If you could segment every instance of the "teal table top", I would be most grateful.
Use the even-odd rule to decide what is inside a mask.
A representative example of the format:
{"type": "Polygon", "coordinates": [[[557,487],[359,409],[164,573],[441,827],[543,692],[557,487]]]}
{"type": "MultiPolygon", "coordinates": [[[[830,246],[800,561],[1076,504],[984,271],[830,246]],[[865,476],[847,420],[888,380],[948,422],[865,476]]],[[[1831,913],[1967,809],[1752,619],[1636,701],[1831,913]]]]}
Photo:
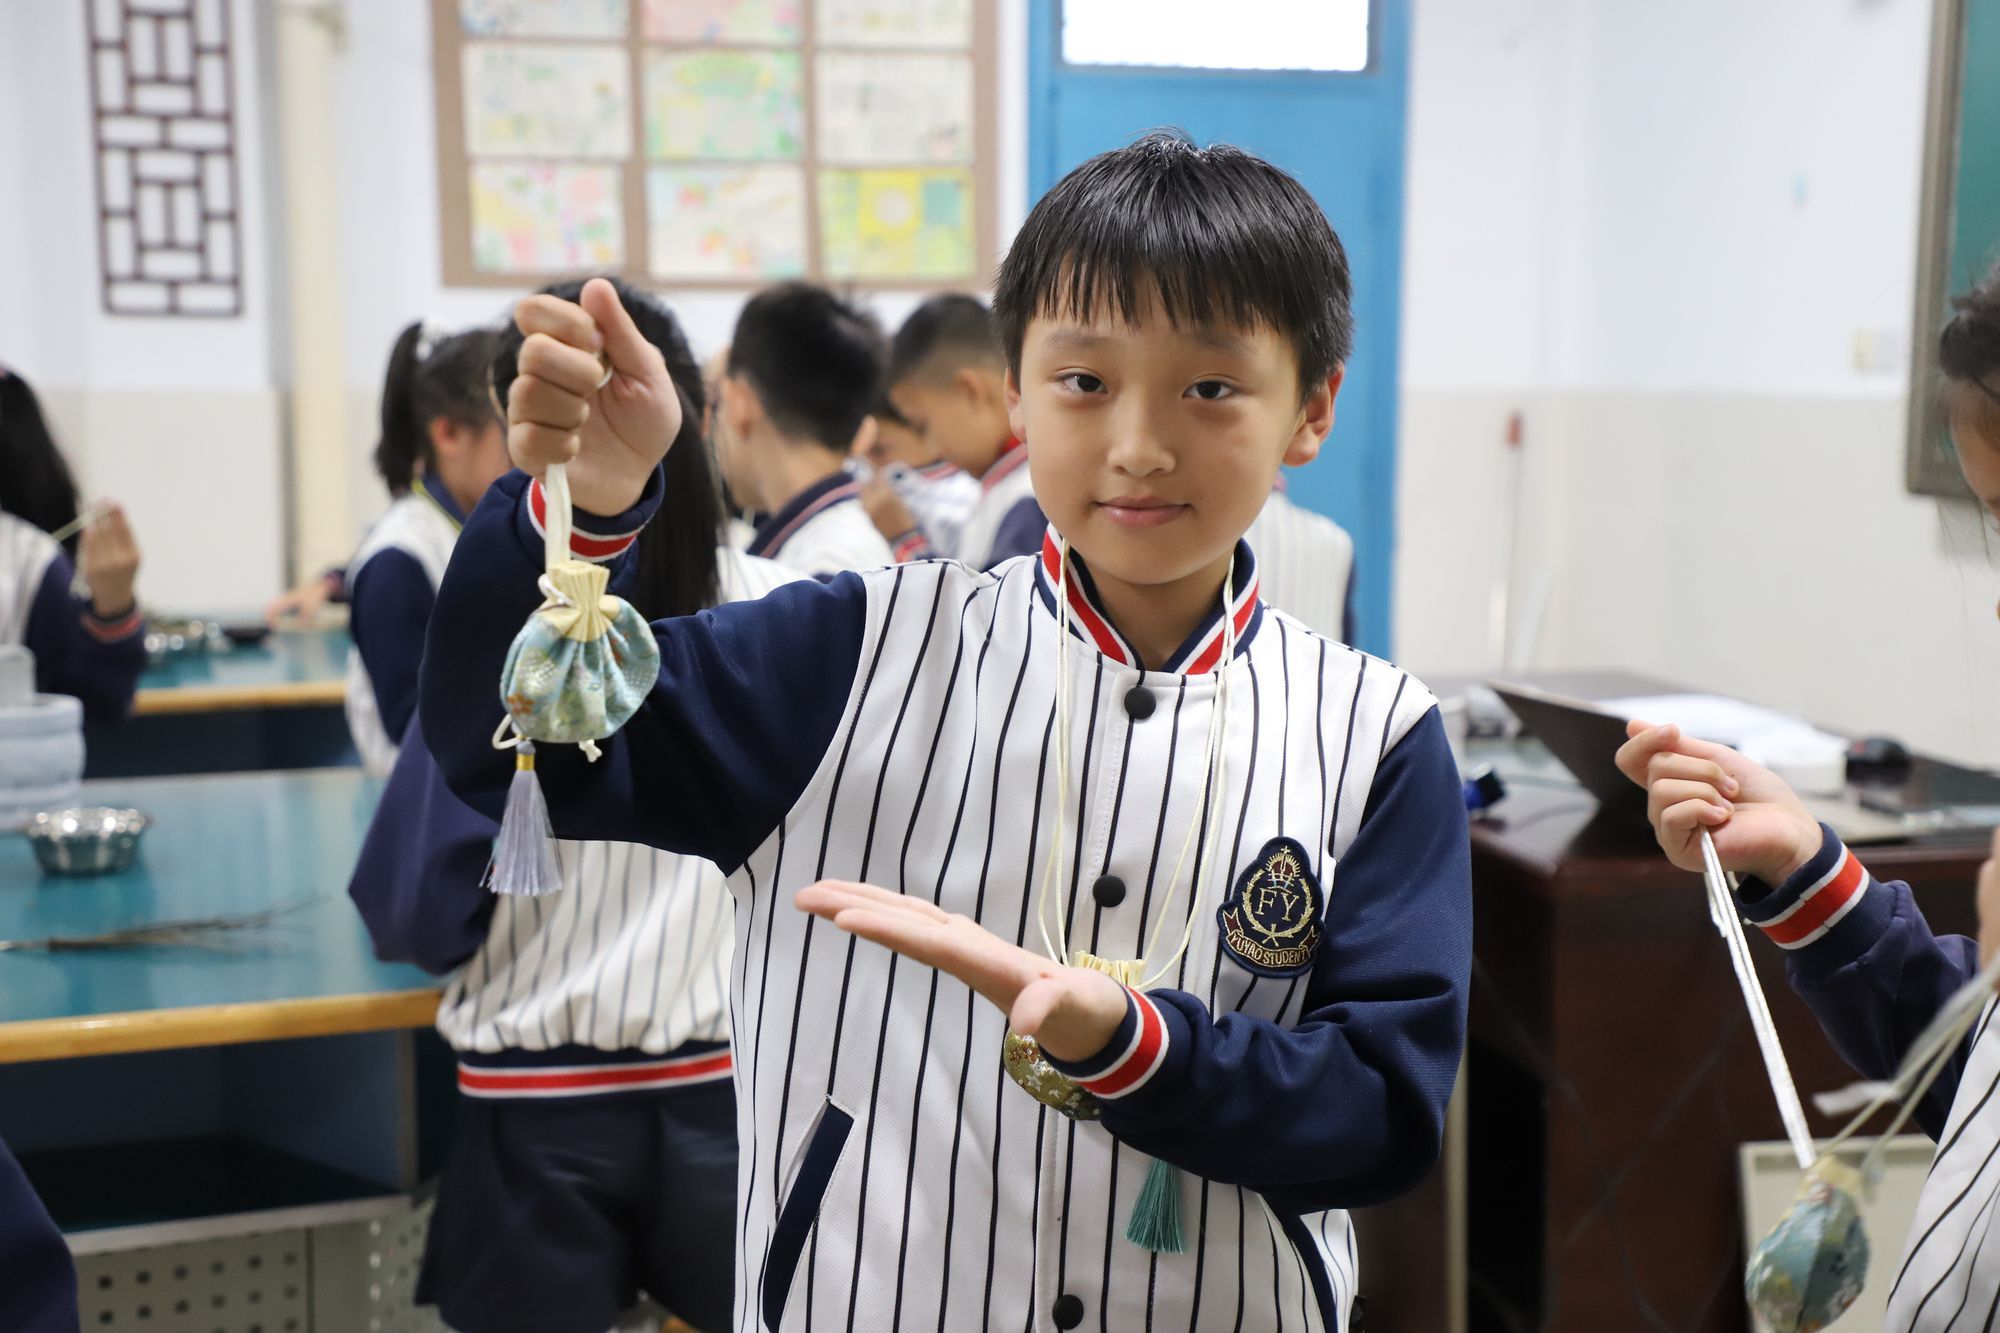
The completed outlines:
{"type": "Polygon", "coordinates": [[[353,769],[87,782],[84,801],[138,808],[154,816],[133,870],[114,876],[69,879],[44,877],[24,836],[0,836],[0,940],[95,934],[142,923],[250,912],[311,899],[311,904],[269,926],[232,936],[229,952],[159,947],[82,952],[0,952],[0,1061],[418,1025],[425,1006],[412,992],[434,995],[438,983],[417,968],[377,962],[345,889],[381,785],[353,769]],[[62,1041],[45,1050],[51,1031],[65,1026],[101,1029],[78,1049],[62,1041]],[[152,1036],[117,1035],[119,1027],[151,1029],[152,1036]],[[24,1041],[42,1053],[22,1054],[24,1041]]]}
{"type": "Polygon", "coordinates": [[[275,630],[261,644],[237,647],[223,653],[188,653],[144,672],[138,686],[143,691],[188,689],[192,687],[245,689],[324,684],[338,687],[344,680],[345,664],[351,641],[346,629],[275,630]]]}

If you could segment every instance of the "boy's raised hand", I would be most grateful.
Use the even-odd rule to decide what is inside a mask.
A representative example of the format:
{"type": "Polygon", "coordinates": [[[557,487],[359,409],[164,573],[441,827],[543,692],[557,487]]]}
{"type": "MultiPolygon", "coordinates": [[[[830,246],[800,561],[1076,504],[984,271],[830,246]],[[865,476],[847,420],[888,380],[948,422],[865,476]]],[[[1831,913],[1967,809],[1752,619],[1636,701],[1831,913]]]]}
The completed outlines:
{"type": "Polygon", "coordinates": [[[1628,740],[1615,756],[1621,772],[1648,791],[1648,815],[1659,842],[1675,866],[1698,873],[1703,869],[1698,832],[1709,829],[1724,869],[1754,875],[1772,885],[1780,884],[1820,850],[1822,834],[1817,822],[1783,780],[1731,748],[1684,736],[1676,725],[1659,726],[1636,720],[1628,723],[1628,740]]]}
{"type": "Polygon", "coordinates": [[[681,403],[659,350],[642,335],[609,282],[595,278],[583,286],[578,304],[548,295],[529,296],[516,306],[515,322],[525,336],[518,358],[518,373],[508,393],[508,446],[515,465],[539,477],[551,463],[565,462],[573,501],[577,508],[602,516],[618,515],[633,506],[681,427],[681,403]]]}
{"type": "Polygon", "coordinates": [[[1066,966],[1004,940],[965,917],[948,913],[928,901],[867,884],[823,880],[798,891],[796,906],[830,921],[843,930],[958,978],[1008,1015],[1011,1030],[1035,1039],[1046,1053],[1065,1060],[1084,1060],[1102,1051],[1125,1016],[1128,1003],[1124,988],[1105,974],[1089,969],[1066,966]]]}

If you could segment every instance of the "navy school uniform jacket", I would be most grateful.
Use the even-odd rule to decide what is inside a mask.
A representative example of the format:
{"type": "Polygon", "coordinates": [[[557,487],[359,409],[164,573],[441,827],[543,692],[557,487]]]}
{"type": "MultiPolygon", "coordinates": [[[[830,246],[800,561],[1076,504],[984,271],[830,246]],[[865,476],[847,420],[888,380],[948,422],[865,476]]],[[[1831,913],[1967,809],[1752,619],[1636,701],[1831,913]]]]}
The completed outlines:
{"type": "Polygon", "coordinates": [[[498,826],[495,820],[469,807],[449,790],[423,741],[420,722],[412,718],[363,844],[349,888],[381,960],[412,962],[434,975],[447,975],[473,955],[485,940],[496,901],[484,882],[498,826]]]}
{"type": "MultiPolygon", "coordinates": [[[[1746,880],[1737,898],[1744,917],[1785,950],[1788,981],[1812,1011],[1838,1052],[1856,1071],[1870,1079],[1892,1078],[1907,1051],[1948,998],[1979,971],[1977,942],[1963,936],[1934,936],[1906,883],[1876,881],[1830,829],[1822,825],[1822,848],[1812,860],[1776,889],[1755,879],[1746,880]]],[[[1935,1140],[1943,1132],[1968,1055],[1963,1048],[1945,1067],[1918,1107],[1913,1118],[1935,1140]]]]}
{"type": "MultiPolygon", "coordinates": [[[[948,561],[846,575],[657,625],[663,669],[646,705],[593,766],[557,747],[537,762],[560,837],[646,842],[707,857],[729,872],[739,911],[733,996],[744,1173],[736,1281],[739,1328],[798,1328],[816,1314],[878,1326],[1068,1328],[1079,1303],[1090,1326],[1141,1327],[1152,1310],[1198,1325],[1346,1329],[1357,1275],[1348,1207],[1394,1197],[1432,1168],[1461,1048],[1470,953],[1469,849],[1458,778],[1431,695],[1395,668],[1317,636],[1257,598],[1254,558],[1239,547],[1222,787],[1208,787],[1203,741],[1223,693],[1221,603],[1164,670],[1147,670],[1096,605],[1080,562],[1071,585],[1072,791],[1057,790],[1057,594],[1045,553],[982,573],[948,561]],[[1159,921],[1171,983],[1130,994],[1125,1025],[1102,1054],[1071,1071],[1104,1105],[1097,1124],[1063,1121],[1006,1082],[997,1060],[1005,1017],[961,986],[796,911],[791,895],[817,878],[854,878],[920,895],[1034,949],[1037,891],[1056,819],[1066,828],[1055,903],[1074,945],[1111,958],[1137,956],[1159,921]],[[1123,1225],[1155,1156],[1185,1170],[1190,1253],[1157,1256],[1123,1239],[1123,1225]],[[1214,827],[1216,849],[1170,884],[1184,831],[1214,827]],[[1186,953],[1170,961],[1190,900],[1197,904],[1186,953]]],[[[433,615],[419,703],[425,732],[453,789],[490,813],[499,811],[512,767],[488,748],[500,705],[462,681],[492,677],[537,595],[541,555],[525,477],[501,481],[468,521],[433,615]]],[[[583,530],[631,533],[659,502],[657,473],[637,511],[583,530]]]]}

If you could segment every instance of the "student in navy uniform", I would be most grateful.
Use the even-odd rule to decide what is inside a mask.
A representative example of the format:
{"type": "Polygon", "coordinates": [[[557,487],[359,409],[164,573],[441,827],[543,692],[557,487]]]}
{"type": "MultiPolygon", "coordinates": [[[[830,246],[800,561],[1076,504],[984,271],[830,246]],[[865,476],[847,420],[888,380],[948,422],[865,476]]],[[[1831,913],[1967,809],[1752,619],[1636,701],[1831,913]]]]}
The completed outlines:
{"type": "Polygon", "coordinates": [[[35,656],[37,691],[77,697],[91,720],[119,719],[129,711],[139,676],[145,669],[144,624],[134,592],[140,553],[124,512],[115,504],[82,533],[59,545],[51,536],[79,516],[79,493],[29,383],[19,375],[0,365],[0,644],[24,644],[35,656]],[[87,593],[77,591],[79,567],[87,593]]]}
{"type": "Polygon", "coordinates": [[[987,307],[973,296],[945,293],[921,303],[898,330],[891,345],[886,391],[893,407],[935,455],[978,482],[979,494],[951,555],[976,568],[989,569],[1006,559],[1038,551],[1045,523],[1029,475],[1027,450],[1010,425],[1006,385],[1007,361],[987,307]]]}
{"type": "Polygon", "coordinates": [[[394,345],[383,387],[374,466],[394,498],[347,565],[343,577],[354,644],[347,671],[346,706],[350,730],[365,767],[374,776],[386,775],[415,708],[417,669],[431,604],[465,514],[507,466],[504,434],[487,386],[499,334],[486,328],[452,333],[426,321],[406,327],[394,345]]]}
{"type": "MultiPolygon", "coordinates": [[[[437,1027],[460,1056],[461,1120],[440,1185],[418,1291],[460,1333],[599,1333],[643,1291],[702,1330],[728,1327],[737,1156],[726,1000],[733,903],[713,864],[629,843],[558,843],[563,890],[546,898],[496,897],[483,884],[497,825],[450,794],[413,720],[349,885],[382,957],[451,974],[437,1027]]],[[[688,402],[668,466],[666,516],[639,536],[618,591],[649,618],[693,614],[718,603],[757,596],[799,575],[719,544],[723,510],[700,430],[706,393],[678,320],[657,300],[618,283],[621,298],[688,402]]],[[[504,341],[493,373],[497,398],[508,400],[520,339],[504,341]]],[[[580,282],[549,289],[574,300],[580,282]]]]}
{"type": "MultiPolygon", "coordinates": [[[[1782,780],[1733,750],[1635,720],[1617,762],[1626,775],[1649,790],[1649,810],[1661,845],[1676,866],[1701,872],[1699,833],[1708,829],[1724,868],[1743,875],[1737,906],[1785,953],[1787,976],[1844,1058],[1868,1079],[1889,1079],[1944,1002],[2000,950],[2000,833],[1978,879],[1980,939],[1934,935],[1907,884],[1876,881],[1831,829],[1817,822],[1782,780]]],[[[1995,1328],[2000,1314],[2000,1025],[1990,1000],[1975,1028],[1915,1110],[1915,1121],[1939,1144],[1887,1304],[1887,1333],[1924,1333],[1995,1328]]],[[[2000,269],[1961,299],[1941,339],[1940,362],[1955,454],[1972,493],[2000,518],[2000,269]]]]}
{"type": "Polygon", "coordinates": [[[727,442],[726,481],[735,500],[760,516],[747,551],[817,577],[892,563],[893,553],[857,500],[858,486],[845,467],[858,438],[873,428],[869,413],[879,388],[883,355],[882,336],[873,318],[847,300],[811,283],[791,282],[768,288],[747,302],[736,324],[715,406],[719,437],[727,442]]]}
{"type": "MultiPolygon", "coordinates": [[[[1043,552],[981,573],[951,560],[891,566],[655,624],[663,668],[646,704],[593,765],[558,753],[539,772],[560,834],[645,841],[715,860],[739,899],[733,1002],[741,1153],[736,1328],[1349,1328],[1357,1275],[1349,1207],[1397,1196],[1433,1168],[1462,1046],[1471,939],[1469,849],[1459,780],[1433,696],[1397,668],[1335,644],[1261,602],[1247,531],[1282,464],[1310,461],[1330,426],[1351,330],[1346,257],[1325,218],[1298,182],[1245,153],[1159,134],[1081,165],[1040,200],[1014,243],[998,282],[1010,412],[1036,449],[1043,552]],[[1007,1028],[1032,1040],[1077,1089],[1010,1087],[1000,1059],[1007,1028]]],[[[529,335],[510,410],[510,451],[531,470],[565,459],[584,532],[623,532],[648,521],[664,492],[656,466],[681,420],[665,373],[605,287],[573,306],[530,299],[516,313],[529,335]],[[619,406],[621,429],[607,431],[599,398],[619,406]],[[599,349],[615,371],[600,391],[599,349]]],[[[489,749],[500,703],[463,685],[493,676],[536,595],[530,481],[510,476],[474,512],[437,604],[423,672],[423,726],[455,791],[499,810],[512,768],[489,749]]]]}

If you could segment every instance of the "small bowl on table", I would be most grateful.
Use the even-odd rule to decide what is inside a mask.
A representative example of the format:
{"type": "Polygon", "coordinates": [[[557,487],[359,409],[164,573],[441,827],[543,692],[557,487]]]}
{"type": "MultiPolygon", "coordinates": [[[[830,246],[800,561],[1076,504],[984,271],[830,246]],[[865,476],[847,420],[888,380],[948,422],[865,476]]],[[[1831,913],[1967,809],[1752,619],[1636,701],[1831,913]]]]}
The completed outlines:
{"type": "Polygon", "coordinates": [[[130,869],[136,859],[141,837],[153,818],[137,810],[102,807],[85,807],[40,813],[32,817],[24,829],[44,874],[55,876],[86,876],[115,874],[130,869]]]}

